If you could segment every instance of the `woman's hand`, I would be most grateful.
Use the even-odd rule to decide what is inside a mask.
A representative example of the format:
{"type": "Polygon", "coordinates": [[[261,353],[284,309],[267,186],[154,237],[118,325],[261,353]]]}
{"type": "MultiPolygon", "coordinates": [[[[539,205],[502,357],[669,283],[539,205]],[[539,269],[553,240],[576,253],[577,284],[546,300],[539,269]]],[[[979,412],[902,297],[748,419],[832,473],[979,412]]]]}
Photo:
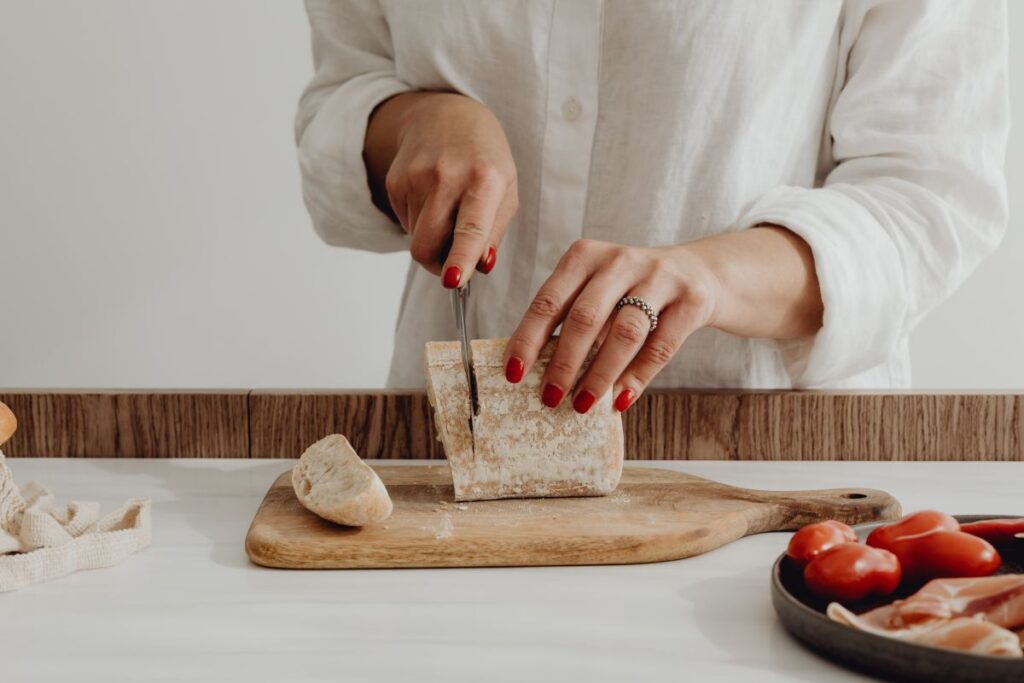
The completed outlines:
{"type": "Polygon", "coordinates": [[[364,156],[377,204],[384,195],[396,219],[412,237],[410,251],[413,259],[435,274],[442,274],[444,287],[455,288],[469,280],[475,268],[486,274],[494,267],[503,234],[518,207],[516,169],[508,143],[499,122],[487,108],[468,97],[452,93],[420,92],[397,95],[380,105],[371,116],[364,145],[364,156]]]}
{"type": "Polygon", "coordinates": [[[506,348],[506,378],[517,383],[533,364],[542,346],[550,337],[558,323],[562,323],[561,334],[542,380],[542,400],[547,407],[556,407],[567,392],[572,390],[579,370],[595,342],[604,337],[597,355],[579,382],[573,406],[580,413],[588,411],[597,398],[616,385],[615,408],[625,410],[675,354],[687,336],[712,320],[718,284],[705,264],[685,247],[639,248],[581,239],[572,245],[537,294],[506,348]],[[626,295],[643,298],[658,313],[658,327],[649,333],[651,323],[646,314],[637,306],[625,306],[616,311],[616,304],[626,295]]]}
{"type": "Polygon", "coordinates": [[[589,240],[576,241],[538,292],[508,344],[505,356],[506,378],[515,384],[531,369],[541,349],[560,323],[562,329],[541,383],[543,404],[554,409],[575,386],[573,408],[584,414],[608,389],[614,389],[614,408],[625,411],[672,358],[689,335],[701,327],[712,326],[734,334],[753,337],[796,338],[813,335],[821,326],[823,309],[810,248],[799,236],[779,226],[765,226],[712,237],[679,246],[639,248],[589,240]],[[627,295],[645,300],[659,317],[655,330],[645,311],[630,304],[616,310],[618,302],[627,295]],[[594,343],[600,344],[598,353],[577,383],[576,378],[594,343]]]}

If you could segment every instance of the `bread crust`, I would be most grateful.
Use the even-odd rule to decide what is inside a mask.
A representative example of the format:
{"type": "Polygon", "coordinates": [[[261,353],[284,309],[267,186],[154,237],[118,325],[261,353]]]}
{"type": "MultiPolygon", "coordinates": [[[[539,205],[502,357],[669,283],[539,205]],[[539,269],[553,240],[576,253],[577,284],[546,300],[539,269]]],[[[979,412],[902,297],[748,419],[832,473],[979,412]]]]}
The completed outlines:
{"type": "MultiPolygon", "coordinates": [[[[541,405],[539,384],[554,347],[554,339],[544,346],[532,370],[516,385],[504,379],[503,357],[507,339],[473,340],[471,346],[480,402],[474,453],[470,430],[468,389],[458,342],[430,342],[426,348],[427,397],[434,408],[437,430],[451,468],[456,500],[604,495],[614,490],[621,476],[624,448],[621,415],[613,408],[610,392],[599,398],[587,414],[578,415],[567,400],[554,410],[541,405]]],[[[590,363],[593,351],[582,368],[590,363]]]]}
{"type": "Polygon", "coordinates": [[[17,428],[17,419],[11,410],[2,402],[0,402],[0,446],[7,442],[15,432],[17,428]]]}
{"type": "Polygon", "coordinates": [[[308,447],[292,471],[292,484],[299,502],[316,515],[333,522],[349,526],[362,526],[383,521],[389,517],[393,510],[393,504],[382,482],[377,475],[358,455],[344,436],[334,433],[308,447]]]}

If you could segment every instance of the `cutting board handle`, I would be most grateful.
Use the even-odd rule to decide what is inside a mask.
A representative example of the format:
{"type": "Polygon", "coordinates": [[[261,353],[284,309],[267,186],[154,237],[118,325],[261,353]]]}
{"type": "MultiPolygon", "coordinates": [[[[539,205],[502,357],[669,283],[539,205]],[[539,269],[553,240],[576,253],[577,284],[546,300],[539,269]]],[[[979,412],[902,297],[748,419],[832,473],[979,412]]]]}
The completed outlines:
{"type": "Polygon", "coordinates": [[[743,489],[743,499],[763,503],[752,510],[748,519],[749,533],[790,530],[795,530],[807,524],[833,519],[852,525],[867,522],[899,519],[902,513],[900,504],[892,495],[880,490],[865,488],[842,488],[836,489],[793,491],[758,491],[743,489]]]}

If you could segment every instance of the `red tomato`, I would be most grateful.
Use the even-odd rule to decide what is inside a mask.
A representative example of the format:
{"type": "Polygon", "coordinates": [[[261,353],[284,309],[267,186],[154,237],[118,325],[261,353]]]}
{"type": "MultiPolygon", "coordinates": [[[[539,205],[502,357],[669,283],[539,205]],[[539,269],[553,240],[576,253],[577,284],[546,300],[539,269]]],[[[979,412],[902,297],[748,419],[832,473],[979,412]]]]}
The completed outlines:
{"type": "Polygon", "coordinates": [[[879,527],[872,531],[866,541],[868,545],[885,549],[892,550],[892,545],[896,540],[904,537],[924,534],[939,530],[959,531],[959,524],[956,519],[949,515],[938,511],[930,510],[925,510],[906,516],[897,522],[879,527]]]}
{"type": "Polygon", "coordinates": [[[995,572],[1002,564],[1001,558],[993,546],[983,539],[961,531],[938,530],[919,536],[909,536],[896,540],[889,549],[899,558],[905,576],[910,579],[920,581],[942,578],[987,576],[995,572]]]}
{"type": "Polygon", "coordinates": [[[813,559],[804,570],[805,583],[812,592],[823,597],[845,602],[858,601],[870,595],[888,595],[895,591],[899,584],[901,576],[900,561],[890,551],[854,543],[844,543],[826,550],[813,559]]]}
{"type": "Polygon", "coordinates": [[[786,554],[799,565],[804,566],[820,553],[842,543],[858,541],[854,531],[846,524],[833,520],[805,525],[791,537],[786,554]]]}

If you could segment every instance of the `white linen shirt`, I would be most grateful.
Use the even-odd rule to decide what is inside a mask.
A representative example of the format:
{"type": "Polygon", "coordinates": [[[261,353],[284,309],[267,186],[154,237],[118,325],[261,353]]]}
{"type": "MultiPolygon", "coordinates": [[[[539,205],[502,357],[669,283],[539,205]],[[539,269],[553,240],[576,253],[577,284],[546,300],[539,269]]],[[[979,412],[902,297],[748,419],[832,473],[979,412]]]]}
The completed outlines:
{"type": "MultiPolygon", "coordinates": [[[[406,250],[410,238],[372,204],[362,152],[368,117],[377,103],[408,90],[453,90],[489,106],[505,129],[518,171],[520,207],[498,251],[497,266],[489,276],[474,275],[469,327],[477,338],[509,336],[534,294],[572,242],[582,237],[631,245],[670,245],[766,223],[783,225],[802,237],[812,249],[824,305],[824,325],[813,339],[797,342],[742,338],[712,329],[697,330],[655,380],[655,386],[765,388],[890,388],[910,385],[909,333],[922,316],[948,296],[999,242],[1007,222],[1003,160],[1008,127],[1005,3],[1000,0],[811,0],[658,2],[631,0],[307,0],[316,74],[301,99],[296,126],[304,198],[318,233],[328,244],[380,252],[406,250]]],[[[422,355],[425,341],[456,338],[448,297],[437,277],[411,263],[398,319],[389,386],[416,387],[423,385],[422,355]]]]}

